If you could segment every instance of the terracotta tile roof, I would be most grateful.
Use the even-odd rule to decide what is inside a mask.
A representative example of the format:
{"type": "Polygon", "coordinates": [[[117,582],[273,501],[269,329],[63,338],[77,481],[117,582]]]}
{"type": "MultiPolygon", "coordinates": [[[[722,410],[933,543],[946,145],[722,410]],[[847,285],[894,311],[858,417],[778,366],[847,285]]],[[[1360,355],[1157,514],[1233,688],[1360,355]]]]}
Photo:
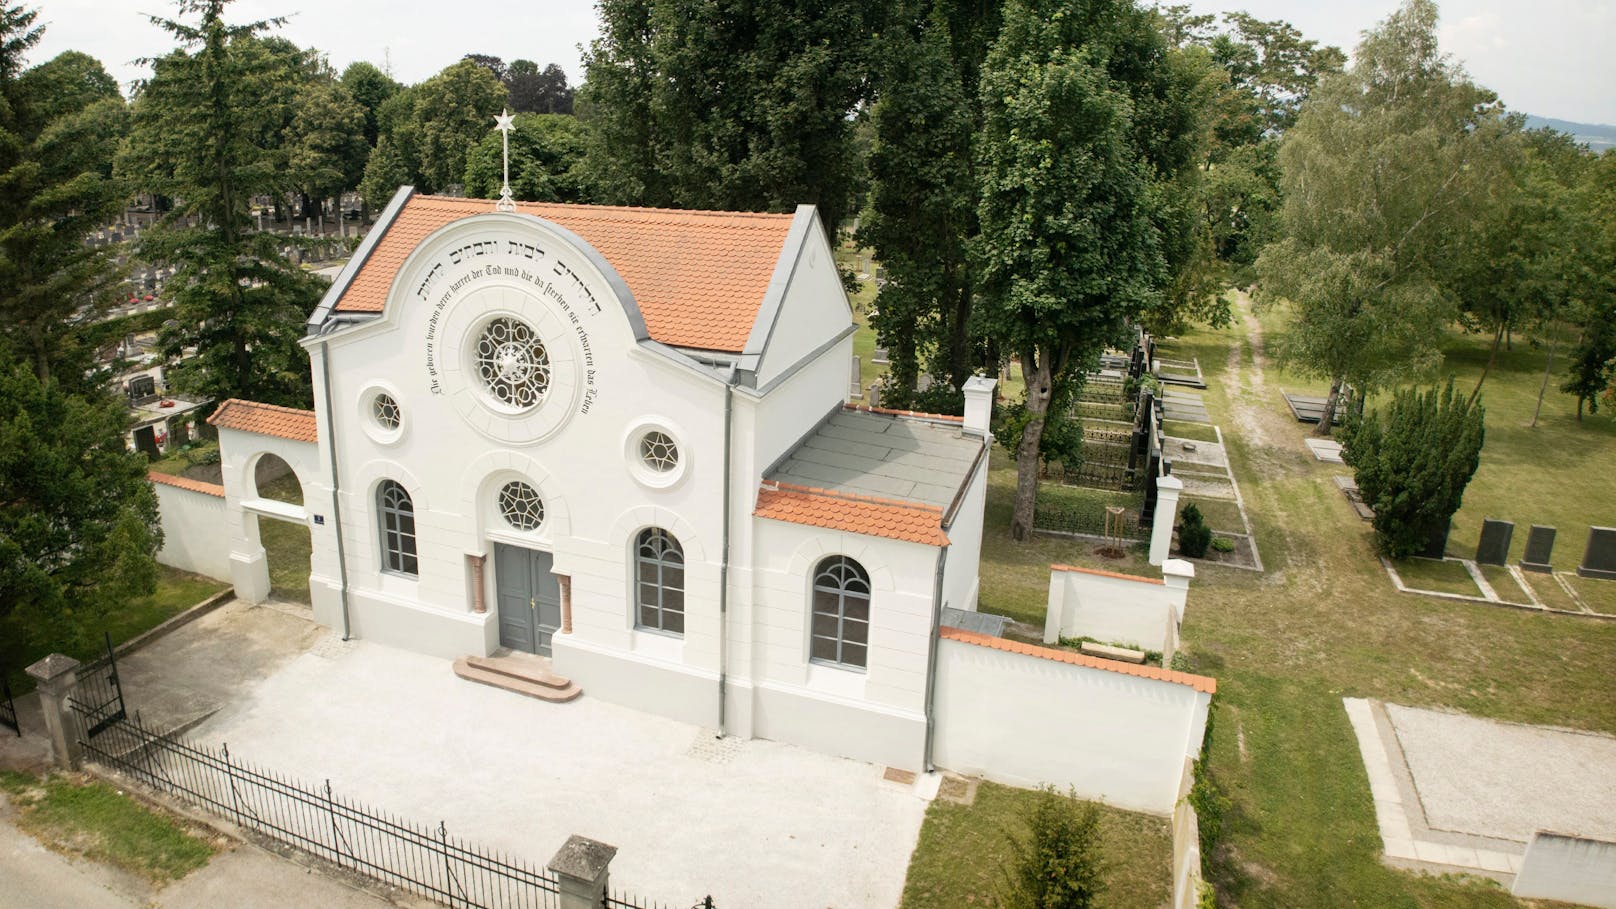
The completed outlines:
{"type": "MultiPolygon", "coordinates": [[[[632,290],[652,339],[672,346],[738,353],[744,349],[794,217],[790,214],[737,213],[518,202],[517,211],[549,220],[579,235],[606,258],[632,290]]],[[[493,211],[492,201],[417,195],[409,199],[333,308],[345,312],[381,312],[397,269],[427,235],[457,219],[493,211]]]]}
{"type": "Polygon", "coordinates": [[[1164,580],[1159,578],[1149,578],[1097,569],[1086,568],[1062,564],[1052,564],[1051,571],[1057,571],[1081,573],[1149,584],[1164,585],[1164,580]]]}
{"type": "Polygon", "coordinates": [[[943,639],[987,647],[992,649],[1149,679],[1184,685],[1207,694],[1216,693],[1217,679],[1172,670],[1092,657],[1075,652],[1028,644],[945,626],[939,630],[943,639]]]}
{"type": "Polygon", "coordinates": [[[959,423],[963,423],[963,416],[931,413],[918,411],[893,409],[854,404],[849,402],[844,404],[845,409],[863,412],[896,416],[921,418],[959,423]]]}
{"type": "Polygon", "coordinates": [[[224,486],[190,478],[152,471],[148,473],[148,481],[222,498],[226,496],[224,486]]]}
{"type": "Polygon", "coordinates": [[[313,443],[317,441],[317,426],[315,412],[235,399],[226,400],[206,421],[216,427],[279,437],[296,441],[313,443]]]}
{"type": "Polygon", "coordinates": [[[942,512],[940,508],[908,502],[844,493],[786,483],[765,482],[760,489],[754,516],[776,520],[936,546],[948,545],[949,541],[941,526],[942,512]]]}

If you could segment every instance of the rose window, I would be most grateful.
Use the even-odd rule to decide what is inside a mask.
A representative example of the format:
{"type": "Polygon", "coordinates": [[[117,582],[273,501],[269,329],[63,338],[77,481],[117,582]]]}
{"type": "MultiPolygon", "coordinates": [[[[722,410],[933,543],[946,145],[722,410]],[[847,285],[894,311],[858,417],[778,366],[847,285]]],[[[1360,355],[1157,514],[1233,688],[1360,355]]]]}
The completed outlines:
{"type": "Polygon", "coordinates": [[[642,460],[649,468],[660,473],[666,473],[675,469],[678,463],[678,452],[675,442],[667,435],[659,431],[651,431],[642,437],[640,444],[640,455],[642,460]]]}
{"type": "Polygon", "coordinates": [[[550,361],[545,347],[530,325],[513,318],[503,317],[492,320],[483,330],[476,345],[476,368],[484,386],[499,402],[521,409],[527,409],[541,402],[550,386],[551,370],[550,361]]]}
{"type": "Polygon", "coordinates": [[[525,482],[513,481],[504,485],[499,494],[498,504],[503,517],[514,528],[525,531],[536,529],[544,520],[544,505],[536,490],[525,482]]]}

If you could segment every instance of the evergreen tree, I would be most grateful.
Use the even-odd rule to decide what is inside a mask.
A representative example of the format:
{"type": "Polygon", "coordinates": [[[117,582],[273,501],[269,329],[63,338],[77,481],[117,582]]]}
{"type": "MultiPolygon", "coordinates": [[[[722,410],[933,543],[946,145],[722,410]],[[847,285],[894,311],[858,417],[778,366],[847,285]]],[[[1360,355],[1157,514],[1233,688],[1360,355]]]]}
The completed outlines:
{"type": "Polygon", "coordinates": [[[1012,855],[1005,868],[999,904],[1004,909],[1089,909],[1097,904],[1105,889],[1099,807],[1046,787],[1038,791],[1025,819],[1026,832],[1011,837],[1012,855]]]}
{"type": "Polygon", "coordinates": [[[1355,470],[1356,481],[1365,503],[1375,511],[1373,522],[1378,550],[1389,557],[1401,559],[1421,551],[1434,533],[1443,529],[1461,506],[1464,490],[1477,468],[1484,440],[1484,410],[1479,402],[1471,401],[1455,391],[1451,378],[1443,390],[1402,389],[1395,393],[1389,405],[1364,418],[1354,413],[1342,430],[1343,457],[1355,470]]]}
{"type": "Polygon", "coordinates": [[[174,384],[189,392],[214,398],[240,397],[293,406],[308,406],[312,395],[306,356],[298,344],[305,320],[322,293],[318,280],[290,264],[282,252],[283,238],[251,230],[250,203],[257,194],[279,195],[289,189],[283,151],[266,137],[278,136],[288,117],[283,99],[298,87],[281,85],[288,77],[287,55],[278,47],[253,39],[279,20],[230,25],[222,19],[227,0],[181,0],[178,11],[196,22],[152,17],[153,22],[177,38],[181,48],[153,62],[154,74],[135,104],[134,129],[121,166],[144,188],[178,200],[174,208],[143,239],[140,249],[144,258],[173,265],[174,321],[161,333],[165,355],[181,361],[172,372],[174,384]]]}
{"type": "Polygon", "coordinates": [[[66,394],[55,380],[40,381],[30,370],[0,355],[0,630],[67,647],[81,642],[71,640],[70,632],[96,628],[94,618],[110,614],[130,598],[148,593],[155,581],[155,552],[161,540],[155,495],[145,477],[145,458],[127,450],[122,436],[128,418],[120,403],[105,397],[85,398],[66,394]]]}
{"type": "Polygon", "coordinates": [[[108,247],[87,245],[86,234],[109,223],[128,198],[126,188],[111,176],[110,160],[127,124],[126,108],[114,82],[94,59],[71,51],[32,69],[24,69],[26,54],[44,31],[33,25],[37,11],[19,6],[0,6],[0,342],[28,365],[41,380],[55,377],[75,390],[87,390],[94,354],[73,330],[73,323],[104,309],[113,301],[118,281],[108,247]]]}
{"type": "Polygon", "coordinates": [[[712,209],[789,211],[798,204],[816,204],[828,229],[834,232],[850,212],[855,174],[852,115],[867,93],[868,43],[878,24],[878,8],[853,0],[759,4],[734,0],[601,0],[602,35],[586,55],[587,80],[580,90],[579,111],[591,130],[590,167],[610,202],[712,209]]]}

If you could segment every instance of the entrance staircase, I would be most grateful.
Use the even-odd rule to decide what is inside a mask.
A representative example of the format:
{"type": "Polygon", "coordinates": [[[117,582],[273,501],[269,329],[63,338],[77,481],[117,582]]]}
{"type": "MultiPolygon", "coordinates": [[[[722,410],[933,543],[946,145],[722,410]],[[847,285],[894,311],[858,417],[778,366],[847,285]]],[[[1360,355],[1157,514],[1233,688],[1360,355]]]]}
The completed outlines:
{"type": "Polygon", "coordinates": [[[542,700],[559,703],[573,700],[583,692],[569,680],[555,675],[550,671],[551,663],[547,658],[516,652],[507,651],[493,657],[467,656],[456,659],[453,667],[455,674],[463,679],[499,688],[542,700]]]}

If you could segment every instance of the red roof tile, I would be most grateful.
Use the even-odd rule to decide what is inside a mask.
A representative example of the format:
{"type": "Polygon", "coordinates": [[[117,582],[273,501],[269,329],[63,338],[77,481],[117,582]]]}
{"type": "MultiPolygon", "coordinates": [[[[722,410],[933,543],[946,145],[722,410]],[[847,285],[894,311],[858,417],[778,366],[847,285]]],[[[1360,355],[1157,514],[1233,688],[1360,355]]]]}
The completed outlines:
{"type": "Polygon", "coordinates": [[[236,399],[226,400],[206,421],[216,427],[279,437],[296,441],[313,443],[317,441],[317,424],[314,412],[236,399]]]}
{"type": "MultiPolygon", "coordinates": [[[[738,213],[518,202],[516,211],[549,220],[579,235],[605,257],[631,289],[652,338],[671,346],[740,353],[751,331],[794,216],[789,214],[738,213]]],[[[380,312],[399,267],[426,236],[455,220],[494,211],[493,201],[418,195],[410,197],[335,305],[337,312],[380,312]]]]}
{"type": "Polygon", "coordinates": [[[884,408],[849,403],[844,403],[845,409],[863,412],[896,416],[913,417],[959,423],[963,423],[963,416],[884,408]]]}
{"type": "Polygon", "coordinates": [[[1057,571],[1081,573],[1106,577],[1128,581],[1159,585],[1164,585],[1164,580],[1159,578],[1149,578],[1097,569],[1086,568],[1062,564],[1052,564],[1050,570],[1057,571]]]}
{"type": "Polygon", "coordinates": [[[940,629],[940,638],[986,647],[997,650],[1144,678],[1189,686],[1200,692],[1211,694],[1216,693],[1217,679],[1172,670],[1092,657],[1076,652],[1028,644],[945,626],[940,629]]]}
{"type": "Polygon", "coordinates": [[[225,488],[221,485],[205,482],[181,476],[166,474],[154,471],[150,471],[147,478],[152,482],[222,498],[225,497],[225,488]]]}
{"type": "Polygon", "coordinates": [[[947,545],[949,541],[941,526],[942,510],[936,507],[769,481],[761,487],[754,516],[776,520],[937,546],[947,545]]]}

